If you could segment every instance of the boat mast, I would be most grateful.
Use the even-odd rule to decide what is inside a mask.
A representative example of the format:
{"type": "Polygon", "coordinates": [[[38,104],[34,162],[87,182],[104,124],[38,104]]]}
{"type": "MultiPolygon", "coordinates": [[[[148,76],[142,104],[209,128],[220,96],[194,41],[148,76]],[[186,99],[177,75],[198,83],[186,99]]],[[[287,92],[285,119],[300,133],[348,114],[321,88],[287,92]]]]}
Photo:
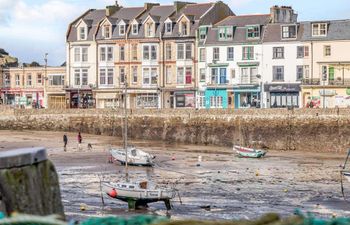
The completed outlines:
{"type": "Polygon", "coordinates": [[[125,167],[126,179],[127,183],[129,181],[128,170],[128,159],[127,142],[127,128],[128,124],[127,111],[127,82],[125,78],[124,79],[125,84],[124,93],[124,136],[123,134],[124,140],[125,158],[126,158],[125,163],[125,167]]]}

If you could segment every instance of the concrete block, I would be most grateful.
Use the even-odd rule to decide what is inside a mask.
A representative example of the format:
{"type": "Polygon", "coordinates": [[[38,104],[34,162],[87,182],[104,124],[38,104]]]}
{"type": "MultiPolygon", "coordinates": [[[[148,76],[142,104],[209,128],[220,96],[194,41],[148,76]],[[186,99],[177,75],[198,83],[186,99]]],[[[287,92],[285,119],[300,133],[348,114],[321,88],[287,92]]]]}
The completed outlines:
{"type": "Polygon", "coordinates": [[[37,147],[35,148],[27,148],[17,149],[1,152],[0,153],[0,169],[8,169],[12,168],[19,167],[36,164],[43,161],[47,160],[47,152],[45,148],[41,147],[37,147]]]}

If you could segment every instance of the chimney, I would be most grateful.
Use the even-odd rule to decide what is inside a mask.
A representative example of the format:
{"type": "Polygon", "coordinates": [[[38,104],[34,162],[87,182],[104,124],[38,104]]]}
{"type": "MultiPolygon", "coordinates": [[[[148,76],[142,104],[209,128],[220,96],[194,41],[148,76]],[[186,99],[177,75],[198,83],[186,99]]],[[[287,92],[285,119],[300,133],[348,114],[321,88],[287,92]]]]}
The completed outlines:
{"type": "Polygon", "coordinates": [[[188,4],[193,4],[191,3],[178,1],[174,1],[174,6],[176,10],[176,14],[177,13],[184,7],[188,4]]]}
{"type": "Polygon", "coordinates": [[[297,21],[297,17],[298,15],[296,14],[291,6],[278,6],[276,5],[270,8],[270,12],[272,20],[272,23],[296,23],[297,21]]]}
{"type": "Polygon", "coordinates": [[[108,17],[112,15],[122,7],[120,5],[119,7],[118,1],[115,1],[115,5],[107,6],[106,7],[106,16],[108,17]]]}
{"type": "Polygon", "coordinates": [[[154,6],[158,6],[161,4],[157,3],[144,3],[144,8],[147,12],[149,10],[154,6]]]}

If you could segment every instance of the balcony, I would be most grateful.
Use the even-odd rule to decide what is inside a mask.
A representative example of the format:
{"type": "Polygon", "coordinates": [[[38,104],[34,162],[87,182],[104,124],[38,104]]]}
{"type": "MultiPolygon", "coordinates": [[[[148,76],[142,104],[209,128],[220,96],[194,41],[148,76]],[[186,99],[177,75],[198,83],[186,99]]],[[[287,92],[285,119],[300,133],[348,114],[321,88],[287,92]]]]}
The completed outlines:
{"type": "Polygon", "coordinates": [[[350,78],[343,78],[345,79],[340,78],[333,80],[324,81],[324,82],[319,78],[315,78],[311,79],[303,79],[302,81],[302,85],[339,85],[337,86],[346,85],[350,85],[350,78]]]}
{"type": "Polygon", "coordinates": [[[328,82],[328,85],[350,85],[350,78],[346,78],[342,79],[330,80],[328,82]]]}
{"type": "Polygon", "coordinates": [[[314,78],[310,79],[303,79],[302,81],[302,85],[320,85],[320,78],[314,78]]]}

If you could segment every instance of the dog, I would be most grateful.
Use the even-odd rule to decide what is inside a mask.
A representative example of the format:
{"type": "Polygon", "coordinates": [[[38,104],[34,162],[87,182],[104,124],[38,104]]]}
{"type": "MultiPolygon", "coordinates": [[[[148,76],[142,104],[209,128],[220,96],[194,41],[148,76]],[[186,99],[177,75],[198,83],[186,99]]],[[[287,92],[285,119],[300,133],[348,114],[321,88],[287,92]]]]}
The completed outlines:
{"type": "Polygon", "coordinates": [[[92,150],[92,146],[91,143],[88,143],[88,150],[92,150]]]}

